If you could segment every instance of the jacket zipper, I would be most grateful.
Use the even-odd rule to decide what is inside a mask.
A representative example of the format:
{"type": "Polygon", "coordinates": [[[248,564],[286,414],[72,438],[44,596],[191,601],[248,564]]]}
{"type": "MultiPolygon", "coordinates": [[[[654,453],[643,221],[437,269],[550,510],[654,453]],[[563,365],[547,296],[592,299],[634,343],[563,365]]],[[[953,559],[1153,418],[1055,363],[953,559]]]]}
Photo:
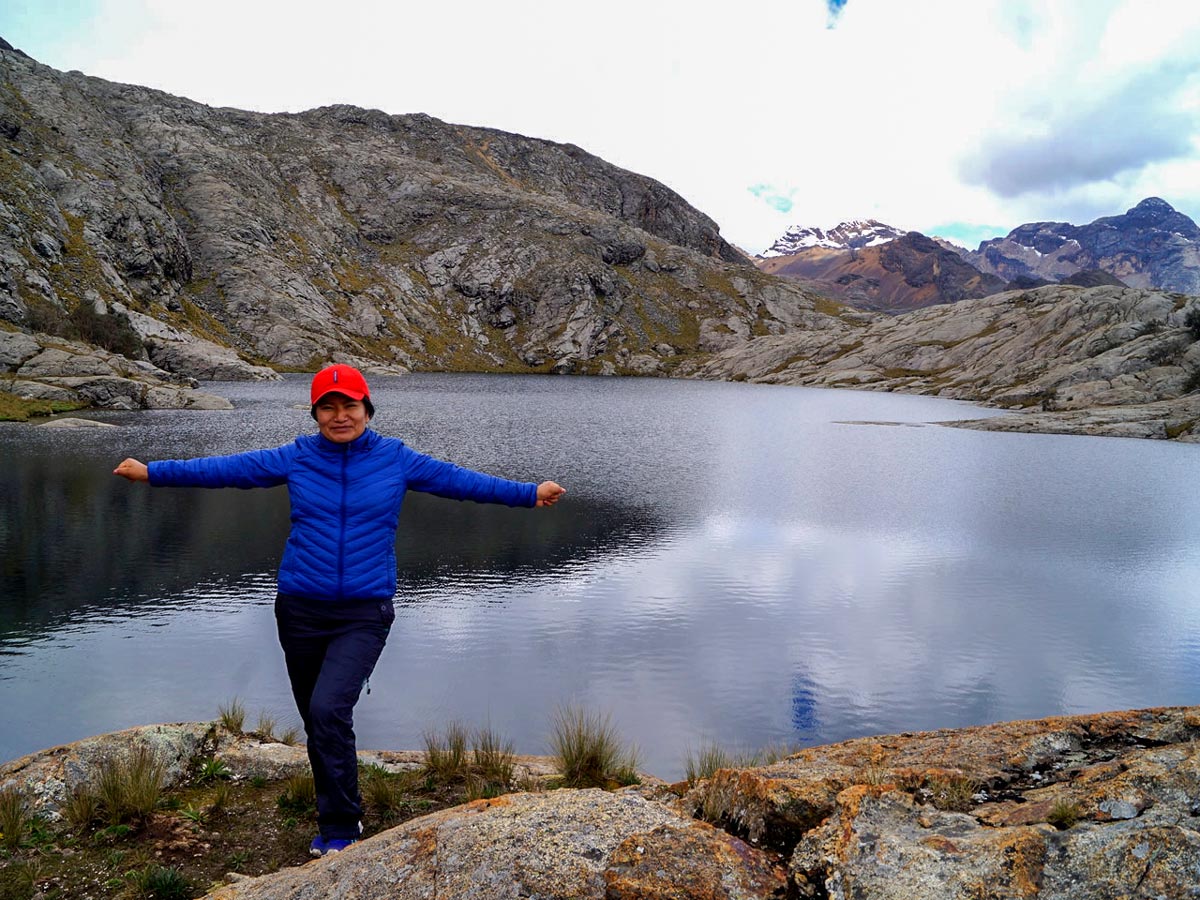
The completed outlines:
{"type": "Polygon", "coordinates": [[[346,511],[347,481],[346,476],[348,452],[349,447],[343,446],[341,462],[341,487],[340,502],[338,554],[337,585],[337,600],[345,599],[343,578],[344,574],[344,563],[346,528],[346,511]]]}

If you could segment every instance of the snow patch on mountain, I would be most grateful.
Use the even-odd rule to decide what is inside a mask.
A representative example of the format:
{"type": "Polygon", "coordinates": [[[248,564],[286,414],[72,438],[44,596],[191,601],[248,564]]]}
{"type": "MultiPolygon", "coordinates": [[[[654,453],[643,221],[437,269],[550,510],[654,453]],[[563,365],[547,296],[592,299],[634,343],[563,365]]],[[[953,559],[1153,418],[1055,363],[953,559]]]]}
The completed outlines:
{"type": "Polygon", "coordinates": [[[760,258],[790,255],[805,249],[816,247],[832,249],[856,249],[883,244],[905,234],[903,230],[869,219],[843,222],[828,230],[813,227],[793,226],[767,250],[760,254],[760,258]]]}

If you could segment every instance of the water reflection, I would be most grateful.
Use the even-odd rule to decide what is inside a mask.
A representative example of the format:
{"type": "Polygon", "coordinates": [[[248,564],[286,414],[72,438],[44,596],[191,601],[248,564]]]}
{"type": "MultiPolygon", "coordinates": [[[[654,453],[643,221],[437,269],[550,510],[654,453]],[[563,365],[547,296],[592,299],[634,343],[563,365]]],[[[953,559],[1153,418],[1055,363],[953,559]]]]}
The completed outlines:
{"type": "MultiPolygon", "coordinates": [[[[355,724],[363,746],[419,747],[423,731],[452,718],[494,725],[527,752],[545,751],[550,710],[568,699],[611,710],[618,727],[641,746],[647,769],[668,777],[680,773],[685,751],[707,737],[745,748],[1107,708],[1197,702],[1200,558],[1192,540],[1200,514],[1200,487],[1191,475],[1196,448],[1139,442],[837,424],[851,419],[918,423],[979,414],[979,410],[927,398],[664,381],[416,376],[373,383],[380,430],[465,465],[532,480],[552,476],[570,489],[563,505],[534,513],[409,495],[397,545],[402,590],[396,626],[355,724]]],[[[119,482],[108,473],[120,457],[162,458],[276,445],[310,428],[301,378],[278,385],[230,385],[234,412],[102,413],[122,429],[64,433],[18,426],[0,427],[0,591],[1,758],[138,722],[210,718],[234,694],[287,719],[291,704],[271,614],[274,573],[288,528],[285,491],[156,491],[119,482]]]]}

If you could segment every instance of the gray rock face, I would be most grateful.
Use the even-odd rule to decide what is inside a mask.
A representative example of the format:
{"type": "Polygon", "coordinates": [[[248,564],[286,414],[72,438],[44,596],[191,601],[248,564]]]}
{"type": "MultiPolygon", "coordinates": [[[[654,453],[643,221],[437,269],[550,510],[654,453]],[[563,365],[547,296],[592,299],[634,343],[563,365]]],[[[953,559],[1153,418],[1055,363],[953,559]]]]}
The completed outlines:
{"type": "MultiPolygon", "coordinates": [[[[595,898],[604,900],[793,897],[902,900],[920,896],[970,900],[980,897],[1111,900],[1133,897],[1194,898],[1200,868],[1200,707],[1172,707],[1002,723],[963,729],[871,737],[806,749],[767,767],[722,770],[692,786],[659,784],[611,793],[596,790],[535,792],[482,800],[406,822],[331,857],[257,878],[240,878],[209,893],[210,900],[300,900],[304,898],[595,898]]],[[[205,724],[145,726],[50,749],[0,766],[0,789],[18,788],[33,798],[37,813],[53,817],[74,788],[91,780],[102,762],[135,747],[150,747],[165,765],[168,783],[178,782],[200,759],[219,758],[239,777],[285,778],[304,767],[304,750],[205,724]]],[[[359,759],[394,771],[419,767],[420,753],[369,751],[359,759]]],[[[545,777],[548,759],[523,757],[517,763],[529,782],[545,777]]]]}
{"type": "Polygon", "coordinates": [[[303,897],[376,898],[443,898],[501,900],[532,897],[615,900],[698,897],[748,900],[784,896],[787,887],[783,869],[770,856],[715,828],[683,816],[633,792],[612,793],[592,790],[515,795],[486,800],[416,819],[315,863],[223,887],[207,895],[214,900],[298,900],[303,897]]]}
{"type": "Polygon", "coordinates": [[[1015,291],[919,310],[895,318],[866,320],[857,327],[844,320],[837,329],[755,338],[724,351],[692,371],[703,377],[735,378],[778,383],[921,393],[974,401],[1028,413],[1010,422],[1004,417],[972,425],[979,427],[1196,439],[1199,420],[1193,392],[1200,381],[1200,347],[1184,324],[1190,310],[1200,306],[1200,298],[1109,286],[1090,288],[1056,285],[1025,291],[1015,291]],[[1109,425],[1136,423],[1126,431],[1109,425]]]}
{"type": "Polygon", "coordinates": [[[136,361],[74,341],[0,330],[0,389],[23,399],[63,401],[110,409],[232,409],[232,404],[224,398],[197,390],[195,380],[160,369],[148,362],[136,361]]]}
{"type": "Polygon", "coordinates": [[[397,368],[620,373],[634,356],[650,356],[666,372],[676,363],[655,348],[665,343],[682,355],[708,350],[701,338],[731,321],[745,333],[779,333],[804,321],[822,328],[828,318],[802,289],[762,276],[720,236],[715,224],[657,181],[609,165],[581,149],[492,130],[450,125],[423,115],[396,116],[339,105],[292,115],[268,115],[212,108],[150,90],[57,71],[0,49],[0,71],[11,89],[0,96],[0,115],[19,126],[0,163],[0,316],[27,329],[88,302],[146,317],[175,331],[144,338],[154,363],[196,377],[263,377],[254,366],[215,356],[214,344],[281,366],[312,369],[338,354],[397,368]]]}

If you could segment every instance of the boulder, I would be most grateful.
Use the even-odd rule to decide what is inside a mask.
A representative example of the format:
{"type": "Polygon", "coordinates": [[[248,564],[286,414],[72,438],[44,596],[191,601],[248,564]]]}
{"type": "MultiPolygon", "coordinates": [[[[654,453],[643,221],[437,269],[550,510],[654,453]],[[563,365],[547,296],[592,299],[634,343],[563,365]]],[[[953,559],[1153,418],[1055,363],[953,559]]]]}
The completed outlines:
{"type": "Polygon", "coordinates": [[[534,897],[609,900],[663,900],[679,898],[783,898],[786,894],[786,874],[776,859],[711,826],[679,814],[634,792],[610,793],[598,790],[563,790],[482,800],[416,819],[310,864],[222,887],[206,895],[212,900],[278,900],[317,897],[360,898],[449,898],[499,900],[534,897]]]}

